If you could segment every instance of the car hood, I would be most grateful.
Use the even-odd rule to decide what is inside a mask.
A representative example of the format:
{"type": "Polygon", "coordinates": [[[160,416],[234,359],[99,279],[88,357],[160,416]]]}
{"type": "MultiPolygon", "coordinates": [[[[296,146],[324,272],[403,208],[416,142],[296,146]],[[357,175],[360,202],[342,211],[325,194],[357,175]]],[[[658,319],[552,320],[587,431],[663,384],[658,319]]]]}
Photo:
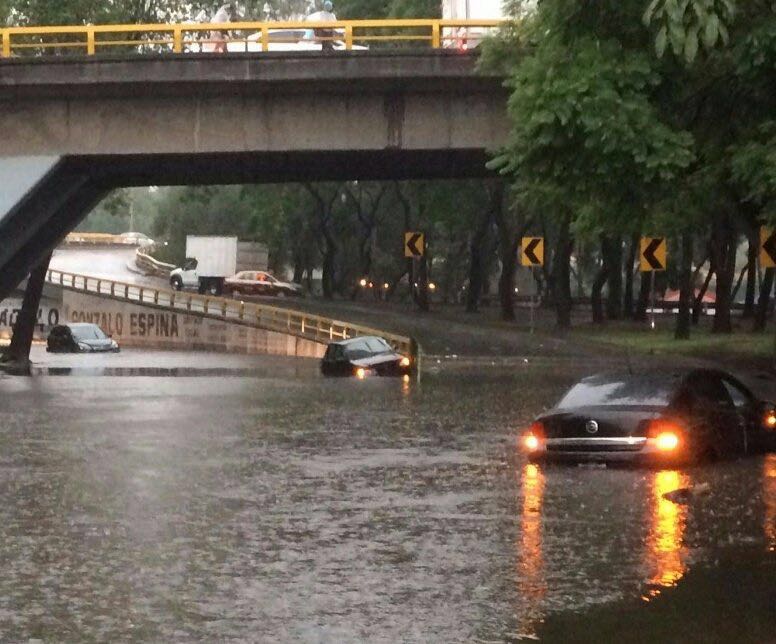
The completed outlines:
{"type": "Polygon", "coordinates": [[[302,285],[296,283],[290,282],[285,282],[279,281],[275,284],[280,287],[287,288],[293,290],[302,290],[302,285]]]}
{"type": "Polygon", "coordinates": [[[104,340],[96,339],[80,340],[76,340],[77,344],[83,344],[88,346],[94,351],[107,351],[113,349],[113,340],[109,338],[104,340]]]}
{"type": "Polygon", "coordinates": [[[396,362],[402,359],[400,355],[393,353],[388,353],[384,354],[380,354],[366,358],[350,361],[354,366],[363,367],[370,367],[386,363],[396,362]]]}

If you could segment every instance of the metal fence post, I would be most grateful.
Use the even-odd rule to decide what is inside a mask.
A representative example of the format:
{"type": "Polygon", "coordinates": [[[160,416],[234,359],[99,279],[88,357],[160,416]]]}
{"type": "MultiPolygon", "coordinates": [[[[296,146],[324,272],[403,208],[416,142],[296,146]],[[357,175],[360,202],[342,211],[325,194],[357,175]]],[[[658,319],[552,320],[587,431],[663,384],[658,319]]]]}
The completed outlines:
{"type": "Polygon", "coordinates": [[[91,56],[95,54],[96,47],[95,40],[95,31],[93,27],[90,27],[87,31],[87,55],[91,56]]]}

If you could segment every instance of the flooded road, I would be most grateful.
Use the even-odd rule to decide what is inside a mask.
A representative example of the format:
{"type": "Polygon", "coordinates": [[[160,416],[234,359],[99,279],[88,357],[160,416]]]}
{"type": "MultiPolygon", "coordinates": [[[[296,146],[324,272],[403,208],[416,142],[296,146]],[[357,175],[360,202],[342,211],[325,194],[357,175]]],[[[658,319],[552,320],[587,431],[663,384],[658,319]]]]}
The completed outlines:
{"type": "Polygon", "coordinates": [[[776,548],[776,455],[679,471],[615,470],[531,465],[515,452],[515,434],[581,374],[581,368],[562,363],[434,364],[418,384],[391,379],[349,380],[320,378],[314,361],[272,358],[126,352],[115,356],[49,356],[37,350],[38,374],[31,379],[0,376],[0,630],[3,639],[208,641],[425,642],[513,641],[534,636],[555,617],[636,600],[647,606],[681,586],[693,570],[709,567],[732,550],[754,551],[763,563],[776,548]],[[710,492],[686,505],[675,505],[662,493],[697,482],[710,484],[710,492]]]}

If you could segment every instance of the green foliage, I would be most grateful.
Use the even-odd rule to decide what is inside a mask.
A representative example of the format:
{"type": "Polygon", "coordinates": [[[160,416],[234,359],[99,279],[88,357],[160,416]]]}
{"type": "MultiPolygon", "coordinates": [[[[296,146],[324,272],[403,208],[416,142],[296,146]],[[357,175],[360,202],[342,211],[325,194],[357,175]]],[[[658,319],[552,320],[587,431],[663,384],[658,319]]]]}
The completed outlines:
{"type": "Polygon", "coordinates": [[[776,222],[776,121],[768,121],[759,128],[757,140],[750,141],[732,149],[732,176],[742,190],[744,198],[762,207],[762,216],[768,219],[772,222],[776,222]]]}
{"type": "Polygon", "coordinates": [[[690,63],[694,62],[701,47],[709,52],[719,44],[727,45],[729,41],[729,26],[732,22],[736,11],[735,0],[651,0],[643,16],[644,23],[655,30],[654,48],[658,57],[662,57],[669,46],[674,55],[690,63]]]}
{"type": "Polygon", "coordinates": [[[515,64],[508,84],[512,91],[509,101],[512,130],[508,143],[491,164],[502,173],[515,177],[519,190],[528,204],[546,212],[573,209],[581,223],[591,226],[621,226],[633,217],[633,211],[623,207],[627,203],[675,178],[692,160],[692,139],[686,132],[676,131],[662,120],[649,98],[660,80],[645,54],[626,50],[616,41],[601,41],[591,37],[579,37],[568,47],[559,38],[547,37],[533,51],[515,64]]]}

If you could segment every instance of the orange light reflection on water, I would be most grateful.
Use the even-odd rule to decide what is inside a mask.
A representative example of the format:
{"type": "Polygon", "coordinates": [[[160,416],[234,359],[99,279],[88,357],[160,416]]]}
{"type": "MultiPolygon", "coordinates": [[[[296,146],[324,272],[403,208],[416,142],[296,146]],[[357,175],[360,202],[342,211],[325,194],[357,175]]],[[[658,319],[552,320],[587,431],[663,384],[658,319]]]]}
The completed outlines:
{"type": "Polygon", "coordinates": [[[545,481],[544,474],[539,466],[529,463],[524,465],[520,474],[522,493],[522,502],[520,506],[520,533],[518,539],[518,570],[517,585],[520,598],[525,605],[518,617],[518,633],[522,636],[533,636],[541,617],[538,606],[546,592],[542,537],[542,510],[545,481]]]}
{"type": "Polygon", "coordinates": [[[764,532],[768,550],[772,552],[776,551],[776,454],[766,454],[763,466],[763,483],[764,517],[764,532]]]}
{"type": "MultiPolygon", "coordinates": [[[[654,587],[669,587],[675,585],[687,571],[683,559],[683,538],[686,525],[687,507],[664,498],[665,493],[688,486],[691,480],[687,474],[671,470],[666,470],[653,473],[650,531],[647,541],[646,557],[651,576],[648,582],[654,587]]],[[[648,601],[660,592],[659,588],[653,588],[644,599],[648,601]]]]}

